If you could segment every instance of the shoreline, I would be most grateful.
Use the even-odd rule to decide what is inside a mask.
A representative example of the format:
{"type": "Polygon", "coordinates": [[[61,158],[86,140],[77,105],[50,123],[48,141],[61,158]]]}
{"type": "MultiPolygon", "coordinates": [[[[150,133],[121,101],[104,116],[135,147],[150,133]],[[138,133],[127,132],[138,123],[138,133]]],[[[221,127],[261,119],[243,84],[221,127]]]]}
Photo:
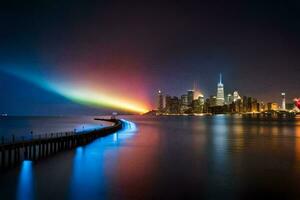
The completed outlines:
{"type": "Polygon", "coordinates": [[[154,115],[152,116],[158,116],[156,117],[163,116],[169,117],[167,116],[173,117],[171,116],[186,117],[197,117],[214,116],[218,116],[222,115],[229,116],[240,116],[240,117],[245,119],[262,121],[264,120],[268,120],[273,121],[271,120],[282,121],[295,120],[300,118],[300,113],[276,113],[277,114],[271,113],[220,113],[216,114],[210,113],[204,113],[200,114],[159,114],[154,115]]]}

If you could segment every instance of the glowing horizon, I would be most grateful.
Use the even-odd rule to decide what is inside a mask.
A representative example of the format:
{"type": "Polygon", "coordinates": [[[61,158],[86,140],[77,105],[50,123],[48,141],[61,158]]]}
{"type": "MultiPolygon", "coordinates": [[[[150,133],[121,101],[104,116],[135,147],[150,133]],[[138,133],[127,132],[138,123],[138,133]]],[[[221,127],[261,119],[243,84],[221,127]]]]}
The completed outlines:
{"type": "Polygon", "coordinates": [[[66,84],[58,84],[51,80],[44,78],[39,74],[26,70],[17,68],[13,68],[5,69],[2,68],[3,71],[9,74],[31,83],[32,83],[43,89],[60,95],[74,102],[81,104],[98,108],[113,108],[126,111],[136,112],[141,114],[149,111],[147,106],[141,104],[134,101],[129,101],[123,97],[123,99],[119,97],[106,94],[100,94],[99,92],[86,88],[81,88],[69,86],[66,84]]]}

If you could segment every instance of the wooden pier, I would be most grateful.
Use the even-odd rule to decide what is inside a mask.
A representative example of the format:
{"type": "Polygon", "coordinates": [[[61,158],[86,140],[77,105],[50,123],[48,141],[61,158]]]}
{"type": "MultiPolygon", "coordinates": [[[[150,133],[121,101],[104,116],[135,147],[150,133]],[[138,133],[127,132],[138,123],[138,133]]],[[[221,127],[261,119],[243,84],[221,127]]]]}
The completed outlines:
{"type": "Polygon", "coordinates": [[[2,138],[2,144],[0,143],[0,169],[6,169],[18,165],[21,161],[26,160],[37,160],[54,154],[62,151],[74,148],[78,146],[84,145],[100,137],[106,136],[119,130],[122,129],[122,121],[115,119],[110,120],[106,119],[94,119],[97,120],[107,121],[113,123],[113,125],[96,130],[91,131],[83,133],[69,132],[57,134],[48,134],[46,137],[34,138],[24,141],[26,140],[17,141],[13,136],[10,142],[5,143],[2,138]]]}

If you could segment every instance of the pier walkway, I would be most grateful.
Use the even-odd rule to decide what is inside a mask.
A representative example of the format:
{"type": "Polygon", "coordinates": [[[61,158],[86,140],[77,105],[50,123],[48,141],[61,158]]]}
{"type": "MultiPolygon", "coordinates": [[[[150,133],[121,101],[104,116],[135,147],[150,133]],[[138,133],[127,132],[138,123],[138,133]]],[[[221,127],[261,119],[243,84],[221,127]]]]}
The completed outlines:
{"type": "Polygon", "coordinates": [[[123,124],[121,120],[115,119],[94,119],[103,121],[112,122],[112,125],[99,129],[92,130],[79,133],[77,132],[54,133],[42,135],[38,137],[33,137],[29,139],[22,138],[16,139],[13,135],[10,140],[5,140],[2,138],[0,142],[0,168],[1,170],[9,168],[18,165],[21,161],[26,160],[36,160],[47,157],[62,151],[74,148],[78,146],[84,145],[100,137],[106,136],[117,131],[121,129],[123,124]]]}

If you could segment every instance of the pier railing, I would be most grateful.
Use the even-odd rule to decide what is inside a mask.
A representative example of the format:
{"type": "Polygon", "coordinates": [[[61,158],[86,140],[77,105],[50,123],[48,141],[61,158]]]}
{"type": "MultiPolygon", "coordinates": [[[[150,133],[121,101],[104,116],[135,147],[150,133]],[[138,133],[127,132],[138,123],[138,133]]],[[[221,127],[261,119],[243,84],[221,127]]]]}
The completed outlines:
{"type": "Polygon", "coordinates": [[[75,132],[76,131],[67,132],[55,133],[36,135],[32,135],[25,137],[24,136],[18,137],[12,136],[9,138],[4,137],[0,138],[0,168],[3,169],[14,166],[21,162],[23,160],[35,160],[49,156],[64,150],[75,148],[75,147],[86,144],[97,138],[105,136],[115,132],[122,129],[122,121],[114,119],[113,120],[103,119],[94,119],[98,120],[106,121],[114,123],[110,126],[104,127],[99,129],[95,129],[87,131],[75,132]]]}
{"type": "Polygon", "coordinates": [[[0,145],[11,144],[20,142],[24,142],[28,141],[45,139],[58,138],[65,136],[69,136],[83,134],[89,133],[92,131],[99,131],[106,127],[102,127],[100,128],[96,128],[87,130],[79,131],[74,131],[58,132],[52,133],[36,134],[30,133],[26,135],[15,135],[13,134],[9,136],[0,136],[0,145]]]}
{"type": "Polygon", "coordinates": [[[49,133],[41,134],[35,135],[37,134],[31,134],[18,136],[14,135],[8,136],[1,136],[0,139],[0,145],[11,144],[20,142],[24,142],[33,140],[37,140],[53,138],[58,138],[64,136],[69,136],[77,134],[83,134],[82,132],[78,133],[80,132],[76,133],[75,131],[70,131],[68,132],[63,132],[49,133]]]}

